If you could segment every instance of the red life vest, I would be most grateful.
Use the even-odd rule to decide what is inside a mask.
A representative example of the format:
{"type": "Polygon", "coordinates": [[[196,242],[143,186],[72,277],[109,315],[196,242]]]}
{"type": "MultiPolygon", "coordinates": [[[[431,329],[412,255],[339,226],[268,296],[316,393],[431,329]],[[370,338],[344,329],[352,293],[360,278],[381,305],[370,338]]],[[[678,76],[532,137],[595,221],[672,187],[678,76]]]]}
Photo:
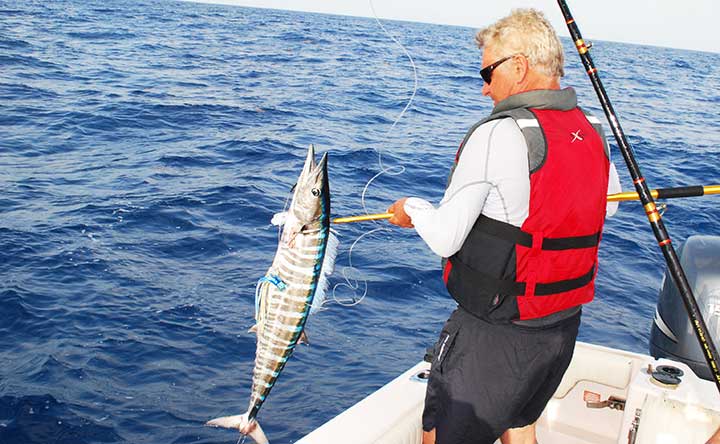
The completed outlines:
{"type": "MultiPolygon", "coordinates": [[[[520,228],[480,215],[460,250],[445,261],[443,276],[449,292],[462,307],[481,318],[501,322],[541,318],[591,301],[594,294],[594,280],[597,269],[598,248],[605,217],[609,167],[609,161],[602,138],[580,109],[574,108],[569,110],[535,109],[522,109],[522,117],[536,119],[545,141],[540,149],[529,144],[530,174],[529,215],[520,228]]],[[[489,118],[514,117],[518,122],[518,116],[512,112],[489,118]]]]}

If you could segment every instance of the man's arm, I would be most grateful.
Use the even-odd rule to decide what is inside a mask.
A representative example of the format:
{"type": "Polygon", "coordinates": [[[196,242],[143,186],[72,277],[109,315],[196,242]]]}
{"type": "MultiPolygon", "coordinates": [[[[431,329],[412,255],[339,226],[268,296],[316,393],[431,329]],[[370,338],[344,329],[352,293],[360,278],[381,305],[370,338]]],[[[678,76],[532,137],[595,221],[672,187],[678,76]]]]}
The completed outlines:
{"type": "MultiPolygon", "coordinates": [[[[614,163],[610,162],[610,167],[608,185],[608,189],[607,194],[613,194],[622,192],[622,188],[620,182],[618,173],[614,163]]],[[[611,217],[618,211],[619,202],[607,202],[606,207],[606,217],[611,217]]]]}
{"type": "MultiPolygon", "coordinates": [[[[527,160],[527,146],[520,130],[510,118],[490,122],[476,129],[468,140],[460,157],[451,183],[437,209],[425,200],[417,198],[403,198],[394,203],[387,211],[395,213],[390,223],[407,228],[414,228],[433,251],[443,257],[449,257],[460,249],[476,220],[481,213],[519,227],[527,216],[529,197],[529,174],[527,160]]],[[[611,162],[608,186],[608,194],[622,191],[615,166],[611,162]]],[[[616,202],[608,202],[606,216],[614,215],[618,207],[616,202]]]]}
{"type": "Polygon", "coordinates": [[[428,201],[414,197],[401,199],[394,203],[387,211],[395,213],[389,221],[396,225],[408,228],[415,228],[419,235],[436,254],[442,257],[449,257],[459,250],[473,225],[480,214],[486,196],[490,188],[488,184],[481,183],[468,186],[450,199],[436,208],[428,201]]]}
{"type": "Polygon", "coordinates": [[[485,124],[477,128],[469,138],[459,158],[451,183],[437,209],[425,200],[418,198],[403,198],[394,203],[387,211],[395,213],[390,222],[396,225],[409,228],[413,226],[422,238],[435,253],[443,257],[449,257],[459,250],[478,217],[485,208],[490,190],[495,187],[499,194],[497,182],[508,178],[508,169],[515,176],[527,182],[527,149],[521,132],[511,119],[502,119],[485,124]]]}

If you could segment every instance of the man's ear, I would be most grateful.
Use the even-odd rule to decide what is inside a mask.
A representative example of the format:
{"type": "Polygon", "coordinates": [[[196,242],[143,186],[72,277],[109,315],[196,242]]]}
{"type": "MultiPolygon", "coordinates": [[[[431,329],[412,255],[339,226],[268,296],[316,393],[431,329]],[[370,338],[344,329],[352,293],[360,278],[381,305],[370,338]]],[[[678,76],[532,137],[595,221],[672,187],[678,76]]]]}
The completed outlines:
{"type": "Polygon", "coordinates": [[[517,83],[523,83],[526,79],[529,73],[529,63],[526,57],[521,54],[513,56],[513,68],[517,77],[517,83]]]}

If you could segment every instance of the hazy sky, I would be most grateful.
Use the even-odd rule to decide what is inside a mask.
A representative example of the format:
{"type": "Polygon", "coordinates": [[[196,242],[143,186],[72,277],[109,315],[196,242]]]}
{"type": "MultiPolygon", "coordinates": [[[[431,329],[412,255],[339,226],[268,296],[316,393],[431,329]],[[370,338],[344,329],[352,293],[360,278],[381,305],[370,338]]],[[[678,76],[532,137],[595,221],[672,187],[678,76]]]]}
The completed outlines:
{"type": "MultiPolygon", "coordinates": [[[[570,0],[568,3],[584,37],[588,39],[594,39],[720,52],[720,36],[711,30],[717,25],[720,13],[720,0],[602,0],[598,1],[582,0],[570,0]]],[[[375,10],[380,18],[396,19],[434,23],[481,27],[505,15],[513,8],[534,7],[543,11],[562,35],[568,34],[556,0],[508,0],[504,1],[480,0],[373,0],[375,10]]],[[[209,2],[258,7],[307,11],[371,17],[372,13],[368,0],[200,0],[209,2]]]]}

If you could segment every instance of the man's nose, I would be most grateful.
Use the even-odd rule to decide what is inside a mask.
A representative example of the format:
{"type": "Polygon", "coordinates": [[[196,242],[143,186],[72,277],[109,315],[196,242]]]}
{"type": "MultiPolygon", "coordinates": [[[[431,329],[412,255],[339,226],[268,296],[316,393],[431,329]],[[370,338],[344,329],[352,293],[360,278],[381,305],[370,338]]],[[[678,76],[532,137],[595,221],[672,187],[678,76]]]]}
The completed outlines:
{"type": "Polygon", "coordinates": [[[482,94],[484,96],[488,96],[490,93],[490,87],[488,83],[484,82],[483,81],[482,94]]]}

